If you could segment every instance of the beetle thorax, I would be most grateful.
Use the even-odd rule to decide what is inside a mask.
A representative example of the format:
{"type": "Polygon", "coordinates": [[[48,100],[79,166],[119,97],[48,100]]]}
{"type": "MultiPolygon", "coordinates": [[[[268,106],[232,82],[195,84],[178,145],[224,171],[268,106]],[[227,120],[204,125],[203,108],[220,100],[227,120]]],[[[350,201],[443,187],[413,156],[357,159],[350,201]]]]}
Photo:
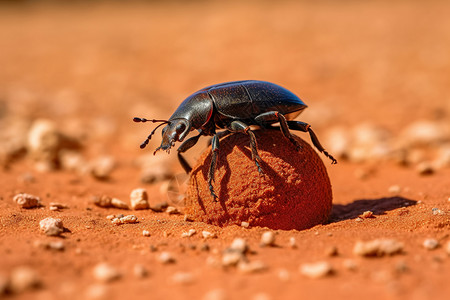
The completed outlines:
{"type": "Polygon", "coordinates": [[[200,129],[206,126],[208,122],[212,119],[213,107],[213,103],[207,92],[202,92],[198,92],[190,96],[184,100],[170,118],[169,121],[180,119],[186,119],[189,123],[192,130],[196,129],[200,129]]]}

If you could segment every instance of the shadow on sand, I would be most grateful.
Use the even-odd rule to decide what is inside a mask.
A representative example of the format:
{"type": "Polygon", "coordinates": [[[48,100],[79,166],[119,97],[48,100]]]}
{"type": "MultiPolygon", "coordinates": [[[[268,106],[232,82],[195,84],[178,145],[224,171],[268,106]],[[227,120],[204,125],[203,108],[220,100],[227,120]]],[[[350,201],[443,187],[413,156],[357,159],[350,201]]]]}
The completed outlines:
{"type": "Polygon", "coordinates": [[[337,204],[333,205],[329,223],[337,222],[349,219],[353,219],[357,217],[366,211],[371,211],[375,215],[383,215],[388,211],[408,206],[415,205],[418,201],[396,196],[398,197],[390,197],[375,199],[360,199],[348,204],[337,204]]]}

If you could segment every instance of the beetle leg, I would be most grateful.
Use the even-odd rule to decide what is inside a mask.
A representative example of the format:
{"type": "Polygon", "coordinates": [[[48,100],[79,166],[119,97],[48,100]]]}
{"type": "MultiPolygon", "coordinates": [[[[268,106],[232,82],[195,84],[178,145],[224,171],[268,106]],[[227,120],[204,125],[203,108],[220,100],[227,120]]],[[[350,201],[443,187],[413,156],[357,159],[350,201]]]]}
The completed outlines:
{"type": "Polygon", "coordinates": [[[255,163],[258,169],[258,172],[262,175],[263,171],[260,164],[261,164],[262,160],[259,155],[257,149],[257,145],[256,138],[253,132],[248,125],[247,125],[241,121],[234,121],[230,123],[230,124],[227,128],[229,131],[234,132],[238,132],[247,134],[250,138],[250,146],[252,154],[252,159],[255,163]]]}
{"type": "Polygon", "coordinates": [[[270,121],[273,122],[273,121],[277,121],[280,123],[280,127],[282,132],[285,137],[289,139],[292,144],[297,148],[297,152],[301,147],[301,146],[297,140],[295,140],[291,133],[290,134],[288,123],[284,115],[276,111],[270,111],[272,112],[267,112],[257,116],[254,120],[262,125],[270,121]]]}
{"type": "MultiPolygon", "coordinates": [[[[227,130],[223,131],[221,131],[216,134],[219,140],[229,135],[230,133],[231,135],[231,132],[227,130]]],[[[210,146],[212,142],[212,138],[210,139],[209,140],[207,145],[210,146]]]]}
{"type": "Polygon", "coordinates": [[[212,139],[212,154],[210,167],[208,175],[208,179],[209,189],[211,194],[214,198],[214,202],[218,198],[214,191],[214,189],[212,183],[215,181],[214,176],[215,171],[216,167],[217,156],[219,149],[219,140],[217,136],[217,134],[215,134],[212,139]]]}
{"type": "Polygon", "coordinates": [[[287,124],[290,129],[295,130],[306,132],[308,132],[310,135],[311,140],[316,148],[326,156],[332,161],[332,165],[337,163],[337,161],[332,155],[328,153],[320,143],[316,135],[309,124],[299,121],[287,121],[287,124]]]}
{"type": "Polygon", "coordinates": [[[192,169],[188,162],[187,163],[186,159],[180,154],[185,152],[191,148],[198,142],[199,138],[202,134],[202,132],[199,133],[199,134],[190,138],[182,143],[177,150],[178,154],[178,158],[181,165],[188,175],[190,173],[192,169]]]}

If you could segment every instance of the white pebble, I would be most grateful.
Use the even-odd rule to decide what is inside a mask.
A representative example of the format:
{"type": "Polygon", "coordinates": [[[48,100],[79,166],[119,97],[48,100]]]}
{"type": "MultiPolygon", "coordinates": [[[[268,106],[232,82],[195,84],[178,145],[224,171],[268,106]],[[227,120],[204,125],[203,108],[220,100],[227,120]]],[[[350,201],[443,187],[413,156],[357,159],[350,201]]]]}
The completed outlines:
{"type": "Polygon", "coordinates": [[[136,278],[144,278],[148,276],[148,271],[146,267],[144,265],[140,264],[135,264],[133,268],[133,273],[136,278]]]}
{"type": "Polygon", "coordinates": [[[392,239],[376,239],[371,241],[366,242],[358,241],[355,245],[353,251],[354,255],[365,256],[378,256],[400,254],[403,250],[403,243],[397,241],[392,239]]]}
{"type": "Polygon", "coordinates": [[[242,221],[241,223],[241,227],[245,228],[249,228],[250,225],[249,222],[242,221]]]}
{"type": "Polygon", "coordinates": [[[432,214],[435,215],[445,215],[445,212],[437,208],[432,208],[432,214]]]}
{"type": "Polygon", "coordinates": [[[116,164],[114,159],[112,157],[108,156],[103,156],[96,159],[90,163],[90,171],[93,177],[94,177],[101,180],[109,179],[110,175],[115,167],[116,164]]]}
{"type": "Polygon", "coordinates": [[[222,259],[222,266],[226,267],[233,266],[237,265],[240,261],[244,259],[244,255],[241,252],[237,251],[227,251],[223,254],[222,259]]]}
{"type": "Polygon", "coordinates": [[[289,240],[289,247],[293,249],[297,248],[297,245],[295,237],[290,237],[289,240]]]}
{"type": "Polygon", "coordinates": [[[40,221],[40,223],[39,223],[41,231],[43,231],[46,235],[51,236],[58,236],[65,231],[61,219],[56,219],[49,217],[40,221]]]}
{"type": "Polygon", "coordinates": [[[119,199],[115,198],[112,198],[111,201],[111,206],[119,209],[124,209],[128,210],[129,208],[128,204],[127,204],[123,201],[119,199]]]}
{"type": "Polygon", "coordinates": [[[271,231],[266,231],[261,235],[261,239],[260,244],[262,247],[270,246],[274,246],[275,244],[275,234],[271,231]]]}
{"type": "Polygon", "coordinates": [[[196,231],[195,229],[191,229],[187,232],[182,233],[181,237],[183,238],[186,237],[190,237],[194,235],[195,233],[196,235],[196,231]]]}
{"type": "Polygon", "coordinates": [[[142,235],[146,237],[148,237],[152,234],[149,233],[151,232],[147,230],[143,230],[142,235]]]}
{"type": "Polygon", "coordinates": [[[398,185],[393,185],[388,188],[388,192],[392,194],[399,194],[401,191],[401,187],[398,185]]]}
{"type": "Polygon", "coordinates": [[[36,271],[28,267],[24,266],[20,266],[12,270],[10,277],[10,281],[9,286],[12,292],[19,293],[29,289],[38,288],[41,283],[39,276],[36,271]]]}
{"type": "Polygon", "coordinates": [[[333,273],[333,269],[330,263],[323,261],[321,262],[306,264],[304,264],[300,266],[300,273],[305,276],[314,279],[324,277],[329,275],[333,273]]]}
{"type": "Polygon", "coordinates": [[[149,207],[148,198],[146,190],[142,188],[137,188],[139,189],[135,189],[131,192],[130,197],[131,208],[134,210],[148,209],[149,207]]]}
{"type": "Polygon", "coordinates": [[[178,208],[172,206],[168,206],[166,209],[166,213],[170,214],[168,215],[176,214],[180,214],[180,210],[179,212],[178,208]]]}
{"type": "Polygon", "coordinates": [[[28,208],[26,209],[40,207],[41,205],[41,201],[39,197],[32,195],[24,193],[20,193],[22,194],[18,194],[13,197],[13,201],[17,203],[21,208],[28,208]]]}
{"type": "Polygon", "coordinates": [[[120,216],[120,218],[119,215],[117,216],[111,220],[112,224],[117,225],[127,224],[131,224],[138,223],[138,218],[134,215],[120,216]]]}
{"type": "Polygon", "coordinates": [[[174,263],[175,261],[175,260],[171,253],[167,252],[161,252],[158,257],[158,261],[162,263],[163,264],[167,264],[174,263]]]}
{"type": "Polygon", "coordinates": [[[95,266],[93,270],[94,278],[99,281],[104,283],[113,281],[119,279],[121,276],[121,274],[117,269],[106,263],[100,263],[95,266]]]}
{"type": "Polygon", "coordinates": [[[238,267],[239,271],[246,274],[253,273],[258,273],[263,271],[267,269],[267,265],[263,262],[261,261],[257,261],[245,262],[241,260],[238,265],[238,267]]]}
{"type": "Polygon", "coordinates": [[[244,239],[240,238],[235,238],[229,248],[230,250],[235,251],[242,253],[244,253],[248,250],[248,246],[246,241],[244,239]]]}
{"type": "Polygon", "coordinates": [[[190,284],[194,282],[194,277],[192,273],[186,272],[177,272],[172,276],[172,280],[174,283],[181,284],[190,284]]]}
{"type": "Polygon", "coordinates": [[[204,239],[213,238],[217,238],[217,234],[216,233],[212,233],[208,231],[202,231],[202,235],[204,239]]]}
{"type": "Polygon", "coordinates": [[[428,250],[432,250],[436,249],[439,245],[439,241],[438,241],[435,239],[425,239],[423,243],[423,247],[427,249],[428,250]]]}

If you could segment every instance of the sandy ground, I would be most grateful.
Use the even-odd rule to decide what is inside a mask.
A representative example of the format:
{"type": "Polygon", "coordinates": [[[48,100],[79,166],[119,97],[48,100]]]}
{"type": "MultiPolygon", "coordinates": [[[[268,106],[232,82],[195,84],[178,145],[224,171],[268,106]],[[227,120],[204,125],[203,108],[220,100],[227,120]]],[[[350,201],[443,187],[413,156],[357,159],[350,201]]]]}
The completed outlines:
{"type": "MultiPolygon", "coordinates": [[[[450,163],[445,161],[450,138],[448,127],[450,116],[450,4],[445,1],[348,1],[284,2],[231,2],[227,4],[201,1],[184,4],[174,1],[166,2],[121,4],[105,2],[60,6],[0,3],[0,202],[0,298],[13,299],[145,299],[317,299],[369,297],[373,299],[447,299],[449,294],[450,163]],[[159,132],[144,152],[137,147],[154,127],[131,122],[132,117],[167,118],[186,96],[206,85],[240,79],[261,79],[281,84],[300,96],[310,106],[298,119],[311,123],[325,146],[339,158],[339,163],[333,166],[324,158],[333,188],[333,209],[329,222],[303,231],[276,231],[275,247],[260,247],[261,234],[268,228],[231,226],[222,228],[198,222],[185,221],[184,215],[99,207],[93,204],[92,196],[107,195],[128,202],[131,190],[140,187],[147,189],[151,206],[166,201],[183,212],[182,198],[186,180],[174,154],[158,153],[153,159],[148,157],[160,142],[159,132]],[[72,164],[60,160],[61,168],[47,171],[39,164],[27,143],[30,128],[39,119],[50,120],[58,132],[75,140],[78,147],[69,147],[79,160],[72,164]],[[364,257],[353,252],[356,242],[391,238],[402,245],[400,253],[378,257],[364,257]],[[245,256],[255,269],[223,265],[223,254],[235,238],[245,238],[250,250],[245,256]],[[22,265],[36,272],[38,287],[15,290],[3,294],[5,284],[22,265]],[[49,237],[39,231],[39,221],[47,217],[61,218],[66,231],[59,237],[49,237]],[[313,279],[301,273],[301,265],[326,261],[332,269],[331,274],[313,279]],[[121,277],[105,284],[93,274],[94,267],[104,261],[117,270],[121,277]],[[22,209],[12,199],[18,192],[40,196],[44,208],[22,209]],[[106,217],[115,214],[136,214],[140,223],[115,226],[106,217]],[[89,166],[100,158],[106,161],[106,179],[100,180],[90,174],[89,166]],[[167,180],[142,183],[143,171],[156,173],[167,180]],[[52,241],[63,241],[64,251],[47,249],[41,245],[52,241]],[[169,252],[176,261],[164,265],[159,258],[162,252],[169,252]],[[425,239],[435,239],[440,244],[431,251],[423,246],[425,239]],[[68,207],[55,212],[48,209],[51,201],[64,204],[68,207]],[[149,273],[142,278],[133,272],[136,265],[144,267],[149,273]],[[205,239],[201,231],[209,231],[218,237],[205,239]],[[191,228],[197,232],[189,237],[181,236],[191,228]],[[371,210],[373,218],[358,217],[371,210]],[[149,230],[149,238],[142,235],[143,230],[149,230]]],[[[206,144],[206,139],[186,155],[191,162],[199,157],[206,144]]],[[[59,159],[64,153],[59,147],[56,154],[59,159]]]]}

